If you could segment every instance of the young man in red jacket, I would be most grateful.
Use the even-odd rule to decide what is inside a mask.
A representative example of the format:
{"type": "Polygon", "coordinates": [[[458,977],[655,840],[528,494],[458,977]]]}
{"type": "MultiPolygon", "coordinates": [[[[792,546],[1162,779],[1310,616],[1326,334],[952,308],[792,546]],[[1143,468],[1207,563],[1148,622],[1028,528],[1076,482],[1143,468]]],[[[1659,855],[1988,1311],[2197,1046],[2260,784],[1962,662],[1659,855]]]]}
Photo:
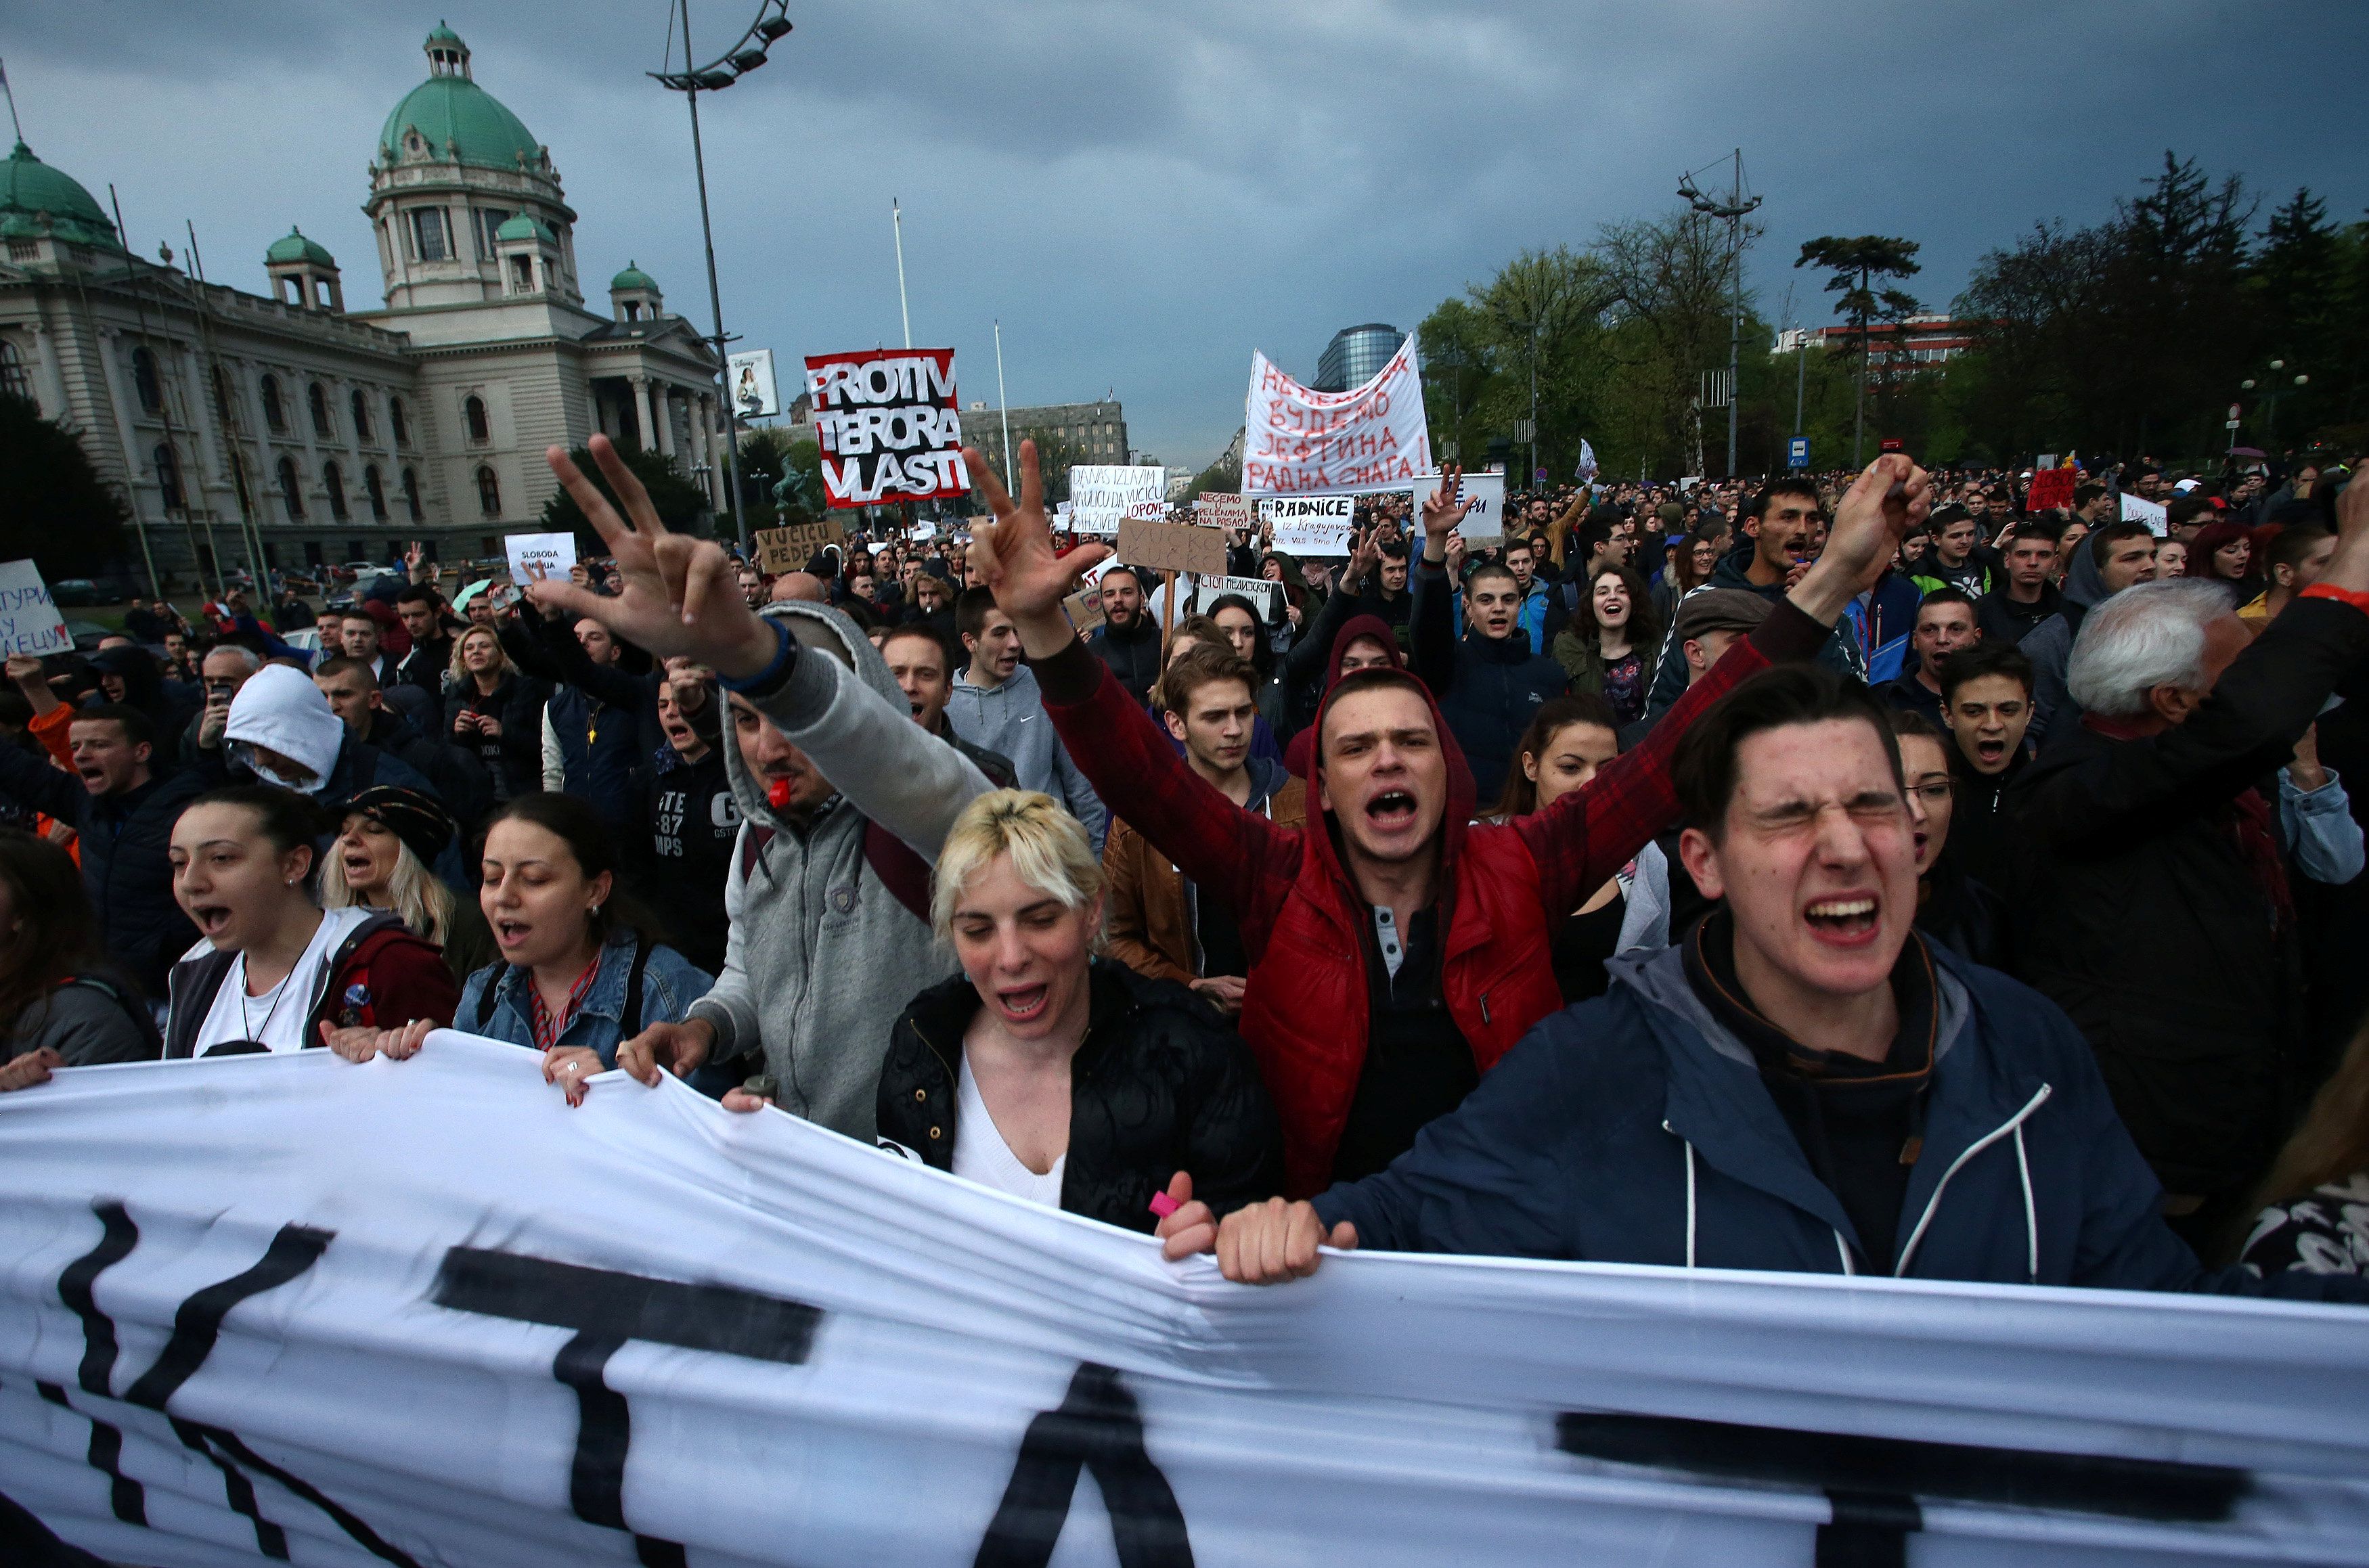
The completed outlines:
{"type": "MultiPolygon", "coordinates": [[[[1298,1197],[1379,1171],[1411,1146],[1422,1125],[1453,1109],[1534,1022],[1561,1007],[1548,952],[1553,927],[1677,816],[1668,762],[1688,724],[1734,685],[1774,661],[1813,658],[1853,596],[1870,586],[1929,504],[1926,476],[1905,457],[1884,456],[1863,475],[1839,510],[1825,554],[1764,623],[1693,686],[1646,741],[1544,812],[1503,825],[1473,824],[1474,787],[1426,687],[1401,670],[1361,670],[1333,682],[1320,709],[1307,784],[1314,815],[1306,830],[1287,829],[1237,807],[1201,779],[1070,628],[1060,601],[1105,550],[1092,544],[1056,558],[1031,443],[1022,443],[1020,499],[1008,495],[979,452],[965,453],[997,521],[975,530],[970,557],[1019,631],[1058,733],[1105,802],[1236,920],[1250,962],[1240,1028],[1258,1057],[1286,1134],[1287,1191],[1298,1197]]],[[[1466,508],[1436,498],[1423,513],[1429,556],[1455,529],[1466,508]]],[[[1458,493],[1452,470],[1439,495],[1458,493]]]]}

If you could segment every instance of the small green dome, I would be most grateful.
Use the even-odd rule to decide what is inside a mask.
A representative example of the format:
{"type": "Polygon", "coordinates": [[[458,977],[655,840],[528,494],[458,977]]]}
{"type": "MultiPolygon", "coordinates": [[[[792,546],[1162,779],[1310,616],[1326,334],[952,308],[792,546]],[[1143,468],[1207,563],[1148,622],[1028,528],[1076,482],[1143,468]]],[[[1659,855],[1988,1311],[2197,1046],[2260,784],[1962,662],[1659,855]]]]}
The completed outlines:
{"type": "Polygon", "coordinates": [[[292,226],[291,234],[273,243],[267,251],[267,264],[296,262],[307,262],[334,269],[337,265],[329,252],[317,242],[302,235],[300,231],[292,226]]]}
{"type": "Polygon", "coordinates": [[[542,157],[540,143],[513,113],[465,75],[433,75],[418,86],[398,103],[384,122],[379,143],[380,158],[392,163],[403,154],[406,130],[416,128],[427,144],[428,155],[440,160],[448,157],[447,142],[456,145],[461,163],[515,171],[522,158],[528,166],[537,166],[542,157]]]}
{"type": "Polygon", "coordinates": [[[40,162],[20,140],[6,161],[0,163],[0,217],[19,216],[30,221],[35,214],[48,214],[52,234],[69,242],[116,249],[120,248],[113,224],[89,193],[71,177],[40,162]]]}
{"type": "Polygon", "coordinates": [[[528,212],[520,212],[505,221],[495,232],[496,241],[537,240],[556,245],[556,236],[549,227],[528,212]]]}
{"type": "Polygon", "coordinates": [[[444,44],[465,47],[458,35],[452,30],[447,23],[440,19],[438,26],[428,35],[427,43],[430,45],[444,44]]]}
{"type": "Polygon", "coordinates": [[[645,291],[654,293],[661,292],[658,286],[652,278],[629,260],[628,267],[615,275],[611,281],[610,288],[612,292],[645,291]]]}

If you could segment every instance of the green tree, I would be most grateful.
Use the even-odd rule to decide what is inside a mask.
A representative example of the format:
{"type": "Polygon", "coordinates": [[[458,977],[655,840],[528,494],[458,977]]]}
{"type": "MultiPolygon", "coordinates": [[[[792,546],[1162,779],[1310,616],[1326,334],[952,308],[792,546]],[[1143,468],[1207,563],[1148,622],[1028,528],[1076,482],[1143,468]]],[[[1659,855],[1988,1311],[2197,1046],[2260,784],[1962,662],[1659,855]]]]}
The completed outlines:
{"type": "Polygon", "coordinates": [[[49,580],[124,567],[128,563],[124,505],[102,481],[77,437],[62,423],[42,418],[39,406],[28,397],[0,394],[0,559],[34,558],[49,580]]]}
{"type": "Polygon", "coordinates": [[[1860,466],[1863,457],[1864,413],[1870,326],[1878,318],[1897,323],[1919,308],[1917,299],[1898,289],[1879,286],[1879,280],[1911,276],[1922,269],[1914,258],[1922,246],[1917,242],[1893,236],[1867,235],[1847,237],[1828,235],[1802,244],[1795,267],[1814,266],[1830,274],[1825,290],[1841,294],[1835,310],[1851,322],[1859,336],[1859,380],[1854,426],[1852,466],[1860,466]]]}
{"type": "MultiPolygon", "coordinates": [[[[677,468],[675,459],[657,452],[618,448],[620,457],[646,488],[661,521],[671,531],[708,538],[713,516],[706,493],[685,478],[677,468]]],[[[562,487],[546,502],[540,518],[544,532],[573,532],[579,553],[589,555],[606,555],[607,548],[567,491],[562,487]]],[[[618,504],[615,493],[585,448],[578,448],[570,454],[578,466],[612,505],[618,504]]]]}
{"type": "MultiPolygon", "coordinates": [[[[1656,218],[1606,224],[1592,247],[1610,290],[1608,359],[1615,373],[1606,394],[1612,434],[1602,455],[1608,473],[1623,473],[1639,466],[1665,475],[1699,471],[1700,373],[1723,360],[1733,301],[1725,225],[1683,208],[1656,218]]],[[[1738,238],[1745,250],[1758,235],[1758,224],[1743,223],[1738,238]]]]}
{"type": "Polygon", "coordinates": [[[1024,440],[1035,441],[1045,502],[1048,507],[1070,498],[1069,469],[1087,461],[1089,455],[1082,446],[1053,427],[1029,427],[1013,431],[1013,462],[1017,464],[1020,442],[1024,440]]]}

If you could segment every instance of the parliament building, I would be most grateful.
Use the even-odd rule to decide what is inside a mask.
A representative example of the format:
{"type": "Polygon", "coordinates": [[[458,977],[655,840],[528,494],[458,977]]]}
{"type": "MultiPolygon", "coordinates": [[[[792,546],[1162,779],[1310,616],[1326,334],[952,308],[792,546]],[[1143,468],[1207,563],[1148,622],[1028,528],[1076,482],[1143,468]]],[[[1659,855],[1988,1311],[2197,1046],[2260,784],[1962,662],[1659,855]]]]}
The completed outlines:
{"type": "Polygon", "coordinates": [[[377,310],[348,310],[338,261],[294,225],[264,252],[265,293],[203,280],[190,257],[136,258],[86,189],[18,143],[0,169],[0,383],[78,435],[101,475],[121,496],[137,531],[132,570],[187,576],[246,565],[257,546],[273,567],[388,559],[417,536],[445,560],[501,555],[501,534],[530,531],[556,486],[542,455],[547,444],[581,445],[594,431],[668,455],[722,508],[726,444],[714,353],[692,325],[667,310],[657,282],[629,261],[609,280],[606,313],[586,308],[575,223],[549,150],[474,78],[469,48],[442,25],[426,39],[429,75],[389,112],[371,157],[368,202],[385,303],[377,310]]]}

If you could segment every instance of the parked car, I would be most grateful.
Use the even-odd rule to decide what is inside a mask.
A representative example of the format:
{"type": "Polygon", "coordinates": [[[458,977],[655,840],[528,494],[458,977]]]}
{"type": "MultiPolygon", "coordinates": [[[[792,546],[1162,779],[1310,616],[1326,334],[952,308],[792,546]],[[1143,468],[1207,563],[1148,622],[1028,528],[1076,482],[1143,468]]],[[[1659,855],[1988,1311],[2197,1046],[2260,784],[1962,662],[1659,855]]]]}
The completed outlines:
{"type": "Polygon", "coordinates": [[[50,585],[51,597],[53,603],[60,606],[90,606],[103,602],[96,581],[86,578],[65,578],[50,585]]]}
{"type": "Polygon", "coordinates": [[[72,641],[76,652],[87,653],[95,650],[104,637],[119,634],[95,623],[76,620],[63,622],[64,627],[72,641]]]}

